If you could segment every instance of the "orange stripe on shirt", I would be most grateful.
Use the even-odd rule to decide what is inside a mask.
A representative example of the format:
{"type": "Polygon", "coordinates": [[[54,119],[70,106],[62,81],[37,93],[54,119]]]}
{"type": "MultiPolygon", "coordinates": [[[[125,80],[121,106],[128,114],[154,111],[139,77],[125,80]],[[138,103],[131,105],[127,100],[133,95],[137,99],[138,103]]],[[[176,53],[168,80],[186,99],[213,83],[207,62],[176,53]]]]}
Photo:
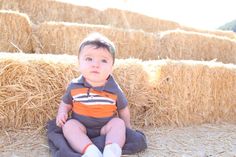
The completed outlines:
{"type": "Polygon", "coordinates": [[[74,108],[72,110],[76,113],[81,115],[88,116],[96,118],[101,118],[110,117],[114,115],[115,114],[117,109],[116,105],[103,105],[103,104],[88,106],[89,105],[85,105],[79,102],[74,102],[73,107],[74,108]]]}
{"type": "MultiPolygon", "coordinates": [[[[74,101],[72,110],[76,113],[81,115],[93,117],[98,118],[102,118],[109,117],[113,116],[116,112],[117,109],[116,104],[106,104],[100,103],[102,104],[96,104],[96,99],[94,103],[94,104],[91,105],[91,102],[89,105],[78,101],[74,101]]],[[[75,89],[71,90],[71,93],[72,97],[77,95],[84,94],[82,95],[87,94],[88,90],[89,90],[89,94],[96,94],[100,96],[101,97],[105,97],[114,100],[115,103],[117,99],[117,96],[114,94],[108,92],[95,90],[91,88],[90,91],[88,88],[77,88],[79,89],[75,89]]]]}

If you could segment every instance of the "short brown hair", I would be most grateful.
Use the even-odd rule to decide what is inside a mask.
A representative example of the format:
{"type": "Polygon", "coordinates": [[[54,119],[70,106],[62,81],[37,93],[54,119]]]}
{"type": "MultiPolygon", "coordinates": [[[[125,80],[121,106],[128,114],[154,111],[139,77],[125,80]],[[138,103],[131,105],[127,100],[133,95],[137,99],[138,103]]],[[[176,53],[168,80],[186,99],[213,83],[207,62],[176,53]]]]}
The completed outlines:
{"type": "Polygon", "coordinates": [[[115,58],[115,53],[116,51],[114,43],[108,39],[108,38],[103,35],[99,33],[92,33],[88,35],[81,43],[79,47],[79,54],[80,54],[84,47],[88,45],[92,45],[96,47],[94,48],[104,48],[108,50],[108,51],[112,56],[113,60],[113,64],[114,64],[115,58]]]}

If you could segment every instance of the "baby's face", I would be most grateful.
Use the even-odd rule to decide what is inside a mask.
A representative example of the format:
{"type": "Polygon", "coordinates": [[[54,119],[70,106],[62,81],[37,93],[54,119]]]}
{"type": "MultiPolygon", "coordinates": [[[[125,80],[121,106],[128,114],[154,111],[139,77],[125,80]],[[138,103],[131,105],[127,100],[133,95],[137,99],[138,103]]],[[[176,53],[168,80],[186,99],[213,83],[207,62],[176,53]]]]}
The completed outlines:
{"type": "Polygon", "coordinates": [[[79,68],[81,73],[85,78],[86,81],[90,84],[95,87],[98,86],[102,86],[106,83],[108,76],[112,73],[113,65],[113,60],[112,56],[107,49],[103,48],[96,48],[92,45],[88,45],[84,47],[80,53],[79,58],[79,68]]]}

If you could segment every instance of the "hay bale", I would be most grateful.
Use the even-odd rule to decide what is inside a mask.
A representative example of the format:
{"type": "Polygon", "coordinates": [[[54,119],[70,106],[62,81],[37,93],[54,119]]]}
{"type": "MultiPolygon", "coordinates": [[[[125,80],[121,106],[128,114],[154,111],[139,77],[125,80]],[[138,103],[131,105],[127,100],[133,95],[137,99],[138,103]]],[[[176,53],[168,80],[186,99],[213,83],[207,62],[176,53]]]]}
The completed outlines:
{"type": "Polygon", "coordinates": [[[221,121],[225,121],[235,123],[236,121],[236,79],[236,66],[233,64],[223,64],[218,62],[194,61],[183,61],[163,60],[161,61],[145,61],[144,63],[147,68],[147,72],[152,71],[152,78],[151,83],[152,89],[150,92],[153,98],[150,98],[150,105],[146,111],[146,115],[144,119],[148,122],[148,124],[160,126],[161,125],[169,125],[186,126],[194,124],[213,123],[221,121]]]}
{"type": "Polygon", "coordinates": [[[160,33],[160,38],[159,41],[155,34],[145,32],[136,30],[124,30],[112,27],[97,25],[79,24],[75,23],[53,22],[46,22],[38,25],[33,34],[34,51],[37,53],[70,54],[77,55],[78,46],[84,37],[89,33],[97,31],[109,37],[116,45],[118,49],[118,58],[124,58],[133,57],[145,60],[163,58],[182,59],[205,60],[211,60],[216,59],[225,63],[236,63],[236,57],[234,53],[236,50],[235,41],[225,37],[201,33],[185,31],[183,30],[173,30],[160,33]]]}
{"type": "Polygon", "coordinates": [[[0,9],[3,10],[10,10],[19,11],[19,2],[18,4],[19,0],[9,0],[11,1],[7,0],[0,0],[0,9]]]}
{"type": "Polygon", "coordinates": [[[109,8],[109,9],[104,10],[102,15],[102,24],[111,25],[117,27],[129,29],[140,29],[145,31],[146,32],[157,32],[175,29],[180,28],[180,26],[178,23],[171,21],[155,18],[147,16],[137,13],[124,10],[117,9],[113,8],[109,8]]]}
{"type": "Polygon", "coordinates": [[[160,45],[159,54],[160,58],[182,59],[199,60],[206,60],[204,61],[216,59],[218,61],[220,61],[226,63],[236,63],[236,54],[235,56],[236,48],[236,40],[232,40],[226,37],[221,37],[213,35],[201,33],[184,31],[182,30],[175,30],[171,31],[168,31],[160,33],[160,39],[159,37],[160,43],[159,47],[160,45]]]}
{"type": "Polygon", "coordinates": [[[32,31],[29,19],[27,15],[13,11],[7,11],[1,10],[0,13],[0,37],[1,35],[0,42],[0,51],[15,52],[22,52],[20,51],[28,52],[32,52],[32,46],[31,39],[32,31]]]}
{"type": "Polygon", "coordinates": [[[0,56],[0,86],[1,84],[0,93],[0,128],[20,128],[30,126],[30,127],[39,126],[44,126],[46,121],[54,117],[56,112],[58,103],[63,92],[70,79],[76,75],[76,71],[72,68],[74,60],[69,57],[61,55],[61,56],[26,54],[21,53],[13,54],[5,53],[1,53],[0,56]]]}
{"type": "MultiPolygon", "coordinates": [[[[159,61],[143,61],[135,59],[116,59],[114,70],[114,76],[127,96],[131,112],[132,123],[139,127],[144,126],[161,126],[165,125],[186,126],[196,124],[209,123],[213,123],[221,121],[236,123],[236,69],[235,65],[225,64],[214,62],[186,61],[161,60],[159,61]]],[[[77,56],[60,55],[30,54],[16,53],[18,54],[0,53],[0,129],[5,128],[43,127],[48,120],[55,117],[61,97],[65,91],[67,85],[71,79],[79,75],[76,69],[77,61],[77,56]]]]}
{"type": "Polygon", "coordinates": [[[228,38],[236,40],[236,33],[232,31],[222,30],[217,30],[219,29],[213,30],[199,29],[185,26],[181,26],[180,30],[181,29],[187,31],[193,32],[197,32],[202,33],[210,34],[218,36],[221,36],[228,37],[228,38]]]}
{"type": "Polygon", "coordinates": [[[156,51],[157,51],[157,44],[156,36],[153,34],[135,30],[124,30],[112,27],[97,25],[80,24],[74,23],[52,22],[46,22],[39,25],[37,29],[36,27],[34,33],[34,51],[37,53],[45,53],[62,54],[67,53],[65,54],[70,54],[77,55],[78,51],[78,47],[85,36],[92,32],[99,32],[103,34],[113,41],[117,48],[117,58],[123,58],[134,57],[144,59],[157,59],[156,51]]]}
{"type": "Polygon", "coordinates": [[[30,2],[23,0],[19,0],[13,4],[14,7],[9,7],[7,3],[4,3],[3,8],[9,8],[19,10],[24,13],[28,14],[31,20],[36,24],[48,21],[56,21],[80,23],[95,24],[108,25],[125,29],[135,29],[142,30],[146,32],[157,32],[166,30],[170,30],[180,28],[179,24],[175,22],[162,19],[155,18],[147,16],[137,13],[119,9],[110,8],[103,11],[102,10],[98,10],[93,7],[83,6],[72,4],[65,2],[46,0],[31,0],[30,2]]]}
{"type": "Polygon", "coordinates": [[[187,31],[191,31],[203,33],[212,34],[220,36],[225,36],[232,39],[236,39],[235,33],[231,31],[211,30],[206,30],[194,28],[182,25],[176,22],[147,16],[140,13],[133,12],[125,10],[110,8],[103,10],[99,10],[94,8],[94,6],[86,6],[82,3],[79,4],[81,5],[71,4],[68,2],[57,1],[47,0],[31,0],[30,2],[23,0],[10,0],[12,1],[4,0],[0,0],[0,8],[7,10],[9,9],[19,11],[26,14],[30,17],[31,21],[37,24],[48,21],[57,21],[81,23],[94,24],[108,25],[125,29],[135,29],[142,30],[148,32],[157,33],[163,31],[177,29],[182,29],[187,31]]]}
{"type": "Polygon", "coordinates": [[[166,20],[159,19],[150,17],[140,14],[123,10],[117,9],[107,9],[103,11],[95,9],[96,8],[85,6],[81,6],[65,2],[46,0],[31,0],[30,2],[23,0],[18,0],[18,4],[21,12],[28,14],[30,18],[34,23],[38,24],[47,21],[56,21],[69,22],[82,23],[93,24],[110,25],[116,27],[132,29],[139,29],[143,30],[147,32],[159,32],[159,31],[175,29],[180,27],[178,23],[166,20]]]}
{"type": "MultiPolygon", "coordinates": [[[[18,53],[18,54],[0,53],[0,86],[1,84],[0,93],[0,129],[5,128],[20,128],[29,126],[34,127],[41,127],[45,125],[48,120],[55,117],[61,97],[65,91],[67,85],[71,79],[79,75],[79,74],[76,70],[77,60],[76,56],[61,55],[29,54],[18,53]]],[[[122,61],[116,60],[114,71],[114,76],[119,77],[117,80],[121,85],[127,95],[132,112],[133,119],[133,123],[141,125],[143,124],[141,114],[140,116],[140,111],[144,112],[143,103],[146,104],[146,97],[148,93],[148,88],[142,85],[147,83],[146,74],[142,68],[141,61],[131,59],[122,61]],[[134,75],[139,71],[139,76],[134,75]]]]}
{"type": "Polygon", "coordinates": [[[88,23],[99,24],[100,20],[99,15],[100,15],[100,11],[96,9],[90,7],[82,6],[75,5],[64,2],[48,0],[30,0],[32,1],[19,0],[20,11],[28,14],[31,20],[36,24],[38,24],[47,21],[60,21],[69,22],[88,23]]]}
{"type": "Polygon", "coordinates": [[[128,104],[130,109],[131,117],[132,124],[135,124],[137,126],[143,126],[145,125],[145,121],[144,117],[145,115],[146,107],[149,106],[150,88],[148,74],[146,70],[144,68],[142,61],[137,59],[117,59],[115,63],[114,71],[113,73],[117,81],[123,90],[128,100],[128,104]]]}

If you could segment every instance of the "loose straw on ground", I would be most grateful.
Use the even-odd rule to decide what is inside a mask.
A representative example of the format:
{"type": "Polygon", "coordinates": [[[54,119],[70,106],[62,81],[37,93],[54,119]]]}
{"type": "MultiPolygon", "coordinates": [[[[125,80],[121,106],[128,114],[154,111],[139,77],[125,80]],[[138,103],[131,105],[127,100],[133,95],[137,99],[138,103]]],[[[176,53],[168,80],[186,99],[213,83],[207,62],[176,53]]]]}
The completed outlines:
{"type": "MultiPolygon", "coordinates": [[[[236,136],[235,129],[236,131],[236,125],[224,123],[225,124],[208,124],[185,127],[175,128],[177,127],[146,127],[141,129],[146,135],[148,144],[148,148],[144,151],[130,156],[131,157],[150,157],[176,156],[180,157],[187,156],[197,157],[212,156],[219,156],[234,157],[236,154],[235,140],[236,136]]],[[[6,157],[10,156],[14,156],[25,157],[30,155],[32,157],[51,157],[51,153],[48,145],[47,138],[45,134],[45,130],[43,131],[37,128],[32,128],[30,129],[24,129],[8,130],[0,131],[0,155],[6,157]]]]}

